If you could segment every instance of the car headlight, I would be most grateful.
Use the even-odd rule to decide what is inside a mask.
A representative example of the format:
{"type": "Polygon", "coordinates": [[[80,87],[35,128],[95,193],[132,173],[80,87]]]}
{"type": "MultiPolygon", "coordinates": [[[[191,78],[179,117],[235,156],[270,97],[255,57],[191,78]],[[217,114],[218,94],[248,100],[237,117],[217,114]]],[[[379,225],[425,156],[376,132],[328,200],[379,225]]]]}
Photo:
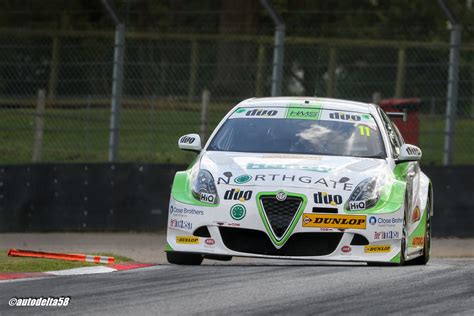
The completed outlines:
{"type": "Polygon", "coordinates": [[[218,204],[218,196],[216,187],[214,181],[213,177],[209,171],[201,169],[196,176],[193,181],[192,186],[192,193],[195,198],[200,201],[205,203],[212,204],[218,204]]]}
{"type": "Polygon", "coordinates": [[[380,198],[381,188],[382,187],[380,181],[376,178],[369,178],[364,180],[356,187],[346,203],[345,208],[350,211],[355,211],[368,209],[374,206],[380,198]]]}

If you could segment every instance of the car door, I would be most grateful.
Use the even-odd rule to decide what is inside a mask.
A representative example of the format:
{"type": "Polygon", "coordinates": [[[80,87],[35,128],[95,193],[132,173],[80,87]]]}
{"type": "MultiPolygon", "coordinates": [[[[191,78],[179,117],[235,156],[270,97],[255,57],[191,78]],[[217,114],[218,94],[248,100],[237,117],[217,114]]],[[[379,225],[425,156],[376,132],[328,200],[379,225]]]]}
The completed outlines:
{"type": "MultiPolygon", "coordinates": [[[[407,200],[408,200],[406,213],[407,231],[408,235],[416,228],[416,224],[420,219],[420,209],[417,210],[420,175],[420,171],[419,162],[407,162],[401,163],[396,166],[397,170],[401,171],[400,174],[406,182],[406,190],[407,200]]],[[[392,151],[393,158],[397,160],[400,151],[400,147],[404,142],[403,137],[396,126],[380,108],[380,113],[389,138],[392,151]]]]}

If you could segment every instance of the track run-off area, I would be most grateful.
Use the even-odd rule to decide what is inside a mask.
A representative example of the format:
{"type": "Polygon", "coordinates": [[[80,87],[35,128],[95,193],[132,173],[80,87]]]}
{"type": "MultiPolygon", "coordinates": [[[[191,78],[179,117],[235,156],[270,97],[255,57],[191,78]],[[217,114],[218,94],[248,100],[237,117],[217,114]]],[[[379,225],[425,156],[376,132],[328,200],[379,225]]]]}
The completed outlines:
{"type": "Polygon", "coordinates": [[[474,259],[441,259],[435,258],[426,266],[380,267],[369,267],[364,264],[345,264],[296,261],[237,259],[223,263],[205,260],[203,266],[188,266],[162,265],[129,271],[90,275],[53,277],[0,283],[0,315],[15,314],[49,314],[53,313],[80,314],[92,313],[109,314],[158,314],[162,315],[247,313],[254,314],[376,314],[380,313],[407,314],[474,314],[474,259]],[[40,297],[55,297],[66,296],[71,298],[68,307],[9,307],[8,302],[11,298],[40,297]]]}

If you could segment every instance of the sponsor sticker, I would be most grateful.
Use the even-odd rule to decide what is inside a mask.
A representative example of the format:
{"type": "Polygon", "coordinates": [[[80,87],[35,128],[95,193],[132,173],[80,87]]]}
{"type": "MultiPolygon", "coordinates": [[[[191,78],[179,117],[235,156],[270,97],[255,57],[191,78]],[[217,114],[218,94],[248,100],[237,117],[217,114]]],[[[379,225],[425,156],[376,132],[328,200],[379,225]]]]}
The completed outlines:
{"type": "Polygon", "coordinates": [[[206,240],[205,238],[205,244],[211,246],[215,244],[215,240],[211,238],[207,238],[206,240]]]}
{"type": "Polygon", "coordinates": [[[231,217],[235,220],[240,220],[244,218],[246,214],[246,209],[244,205],[240,204],[236,204],[231,207],[230,212],[231,217]]]}
{"type": "Polygon", "coordinates": [[[317,172],[323,172],[323,173],[332,171],[334,169],[329,167],[321,166],[303,166],[296,164],[274,164],[254,163],[248,163],[246,169],[253,170],[265,169],[274,170],[297,170],[317,172]]]}
{"type": "Polygon", "coordinates": [[[368,219],[369,224],[373,225],[377,225],[380,227],[394,227],[398,224],[403,224],[403,219],[401,218],[389,218],[372,216],[368,219]]]}
{"type": "Polygon", "coordinates": [[[193,144],[195,140],[195,138],[193,137],[188,136],[184,136],[180,138],[179,143],[184,144],[193,144]]]}
{"type": "Polygon", "coordinates": [[[214,203],[216,200],[216,195],[212,194],[206,193],[201,192],[200,195],[200,201],[205,203],[214,204],[214,203]]]}
{"type": "Polygon", "coordinates": [[[199,237],[191,236],[176,236],[176,243],[181,244],[199,244],[200,239],[199,237]]]}
{"type": "Polygon", "coordinates": [[[421,214],[420,209],[417,205],[413,211],[412,216],[412,222],[416,222],[416,221],[420,220],[421,214]]]}
{"type": "Polygon", "coordinates": [[[232,223],[221,221],[214,221],[214,223],[220,226],[238,227],[240,227],[240,223],[232,223]]]}
{"type": "Polygon", "coordinates": [[[341,250],[343,253],[350,253],[352,249],[351,248],[350,246],[346,245],[342,247],[341,250]]]}
{"type": "Polygon", "coordinates": [[[266,107],[264,108],[239,108],[233,112],[229,119],[242,118],[284,118],[284,109],[280,107],[266,107]]]}
{"type": "Polygon", "coordinates": [[[250,190],[247,191],[236,188],[237,189],[232,188],[232,189],[225,191],[224,198],[224,200],[234,200],[242,202],[250,200],[252,196],[253,192],[250,190]]]}
{"type": "Polygon", "coordinates": [[[414,237],[412,241],[412,246],[424,246],[424,237],[414,237]]]}
{"type": "Polygon", "coordinates": [[[240,184],[244,184],[248,182],[252,179],[252,176],[247,174],[243,175],[241,175],[235,178],[234,181],[235,183],[240,184]]]}
{"type": "Polygon", "coordinates": [[[171,219],[170,222],[169,227],[174,228],[179,228],[188,230],[192,230],[193,227],[192,222],[183,220],[171,219]]]}
{"type": "Polygon", "coordinates": [[[329,114],[329,118],[334,120],[351,121],[355,122],[360,121],[361,121],[362,117],[360,115],[353,113],[335,112],[330,112],[329,114]]]}
{"type": "Polygon", "coordinates": [[[189,209],[185,207],[184,208],[180,208],[172,205],[170,207],[169,214],[173,216],[180,217],[187,217],[187,215],[204,215],[204,211],[200,210],[193,209],[189,209]]]}
{"type": "Polygon", "coordinates": [[[356,211],[365,210],[366,208],[366,202],[364,201],[351,201],[348,206],[350,211],[356,211]]]}
{"type": "Polygon", "coordinates": [[[391,246],[389,245],[368,245],[364,247],[364,252],[367,253],[386,253],[391,251],[391,246]]]}
{"type": "Polygon", "coordinates": [[[312,120],[316,120],[320,119],[321,115],[321,108],[319,107],[308,108],[304,107],[294,106],[290,104],[290,107],[287,109],[285,117],[289,119],[301,119],[312,120]]]}
{"type": "Polygon", "coordinates": [[[302,225],[304,227],[316,227],[348,229],[366,229],[366,216],[362,215],[349,215],[327,214],[303,214],[302,225]]]}
{"type": "Polygon", "coordinates": [[[400,238],[400,233],[397,231],[387,231],[377,232],[378,231],[374,232],[374,238],[375,240],[390,239],[396,239],[400,238]]]}
{"type": "Polygon", "coordinates": [[[336,206],[342,204],[343,200],[341,195],[337,195],[329,194],[326,192],[318,192],[314,194],[314,202],[317,204],[323,204],[327,205],[336,206]]]}

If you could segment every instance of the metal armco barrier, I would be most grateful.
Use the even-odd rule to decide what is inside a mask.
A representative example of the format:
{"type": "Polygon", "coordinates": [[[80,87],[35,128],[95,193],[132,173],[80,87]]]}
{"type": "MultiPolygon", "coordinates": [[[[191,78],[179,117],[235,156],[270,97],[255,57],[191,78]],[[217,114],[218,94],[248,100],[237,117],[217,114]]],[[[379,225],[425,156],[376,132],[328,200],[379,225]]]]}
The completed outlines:
{"type": "MultiPolygon", "coordinates": [[[[0,232],[90,231],[156,231],[166,227],[169,195],[175,171],[186,169],[184,165],[145,164],[33,164],[31,165],[16,165],[0,167],[0,232]]],[[[432,221],[433,233],[434,237],[474,237],[474,166],[458,166],[454,167],[422,167],[434,184],[435,207],[435,215],[432,221]]]]}

